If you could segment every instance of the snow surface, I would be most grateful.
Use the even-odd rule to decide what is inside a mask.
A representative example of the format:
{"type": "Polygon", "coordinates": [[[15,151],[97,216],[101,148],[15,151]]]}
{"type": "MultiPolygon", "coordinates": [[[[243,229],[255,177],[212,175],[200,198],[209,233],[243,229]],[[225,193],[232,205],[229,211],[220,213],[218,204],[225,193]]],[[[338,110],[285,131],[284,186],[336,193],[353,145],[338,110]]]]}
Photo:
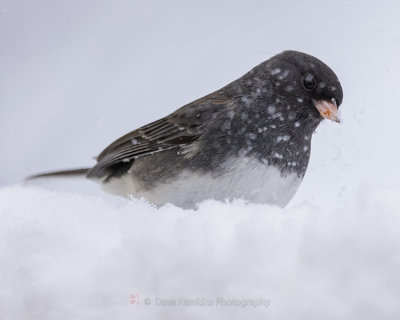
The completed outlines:
{"type": "Polygon", "coordinates": [[[347,200],[342,205],[318,207],[311,202],[304,202],[285,210],[274,206],[246,204],[239,200],[232,203],[209,201],[202,203],[197,211],[185,210],[168,205],[158,209],[141,200],[127,201],[121,198],[64,191],[50,191],[42,187],[20,185],[0,189],[0,309],[1,319],[240,319],[398,319],[400,312],[398,300],[400,293],[400,214],[400,189],[374,191],[364,188],[358,196],[347,200]],[[216,301],[218,297],[241,300],[264,299],[267,306],[174,306],[156,305],[160,300],[205,299],[216,301]],[[139,294],[139,304],[131,304],[131,294],[139,294]]]}

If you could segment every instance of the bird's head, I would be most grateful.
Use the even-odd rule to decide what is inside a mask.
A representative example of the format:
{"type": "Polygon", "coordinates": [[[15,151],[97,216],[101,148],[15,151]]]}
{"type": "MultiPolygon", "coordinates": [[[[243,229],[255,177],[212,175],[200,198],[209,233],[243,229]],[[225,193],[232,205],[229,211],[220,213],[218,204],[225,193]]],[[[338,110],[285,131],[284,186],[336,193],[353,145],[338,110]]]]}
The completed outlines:
{"type": "Polygon", "coordinates": [[[297,112],[307,117],[310,115],[321,120],[323,118],[339,122],[338,108],[341,104],[343,99],[343,90],[336,74],[324,63],[318,59],[310,55],[295,51],[285,51],[268,60],[265,66],[269,75],[273,87],[278,96],[282,98],[286,104],[297,107],[297,112]]]}

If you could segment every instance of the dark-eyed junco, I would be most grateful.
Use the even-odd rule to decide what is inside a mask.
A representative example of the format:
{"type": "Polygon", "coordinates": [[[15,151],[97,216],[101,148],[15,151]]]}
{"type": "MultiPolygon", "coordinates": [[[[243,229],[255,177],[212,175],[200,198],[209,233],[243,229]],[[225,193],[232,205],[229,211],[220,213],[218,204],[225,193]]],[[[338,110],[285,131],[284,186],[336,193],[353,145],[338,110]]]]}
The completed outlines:
{"type": "Polygon", "coordinates": [[[342,87],[335,73],[325,64],[313,56],[294,51],[285,51],[260,64],[240,78],[217,91],[184,106],[167,116],[125,135],[107,147],[97,158],[97,164],[92,168],[59,172],[39,175],[34,177],[79,174],[85,174],[88,178],[100,180],[110,192],[127,196],[142,197],[157,205],[171,203],[186,208],[193,207],[202,200],[211,198],[219,200],[241,198],[257,203],[267,203],[285,206],[296,192],[306,171],[309,160],[312,134],[323,118],[338,121],[338,108],[343,98],[342,87]]]}

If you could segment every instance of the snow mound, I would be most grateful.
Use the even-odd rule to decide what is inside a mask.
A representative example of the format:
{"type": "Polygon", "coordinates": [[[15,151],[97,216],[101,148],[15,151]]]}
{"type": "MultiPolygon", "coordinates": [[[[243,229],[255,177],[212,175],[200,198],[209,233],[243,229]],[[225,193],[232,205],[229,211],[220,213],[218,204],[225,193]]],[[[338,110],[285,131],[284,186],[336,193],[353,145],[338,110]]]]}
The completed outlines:
{"type": "Polygon", "coordinates": [[[244,319],[398,319],[400,312],[398,301],[400,294],[400,206],[399,202],[400,190],[371,191],[365,188],[355,197],[342,204],[327,209],[304,203],[285,209],[264,205],[251,205],[238,200],[232,203],[224,203],[209,201],[202,203],[197,211],[186,211],[169,205],[158,209],[141,200],[112,199],[70,192],[50,191],[36,187],[14,186],[0,189],[0,314],[2,319],[199,319],[219,318],[244,319]]]}

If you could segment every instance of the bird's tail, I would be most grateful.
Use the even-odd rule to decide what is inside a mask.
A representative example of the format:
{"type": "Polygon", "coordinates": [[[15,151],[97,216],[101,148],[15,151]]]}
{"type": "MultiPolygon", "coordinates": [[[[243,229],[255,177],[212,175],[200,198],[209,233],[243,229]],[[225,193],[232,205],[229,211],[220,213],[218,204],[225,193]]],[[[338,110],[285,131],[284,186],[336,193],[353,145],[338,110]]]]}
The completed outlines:
{"type": "Polygon", "coordinates": [[[26,178],[26,180],[30,180],[40,178],[54,177],[71,176],[76,176],[85,175],[89,172],[90,168],[82,168],[80,169],[66,170],[50,172],[33,175],[26,178]]]}

